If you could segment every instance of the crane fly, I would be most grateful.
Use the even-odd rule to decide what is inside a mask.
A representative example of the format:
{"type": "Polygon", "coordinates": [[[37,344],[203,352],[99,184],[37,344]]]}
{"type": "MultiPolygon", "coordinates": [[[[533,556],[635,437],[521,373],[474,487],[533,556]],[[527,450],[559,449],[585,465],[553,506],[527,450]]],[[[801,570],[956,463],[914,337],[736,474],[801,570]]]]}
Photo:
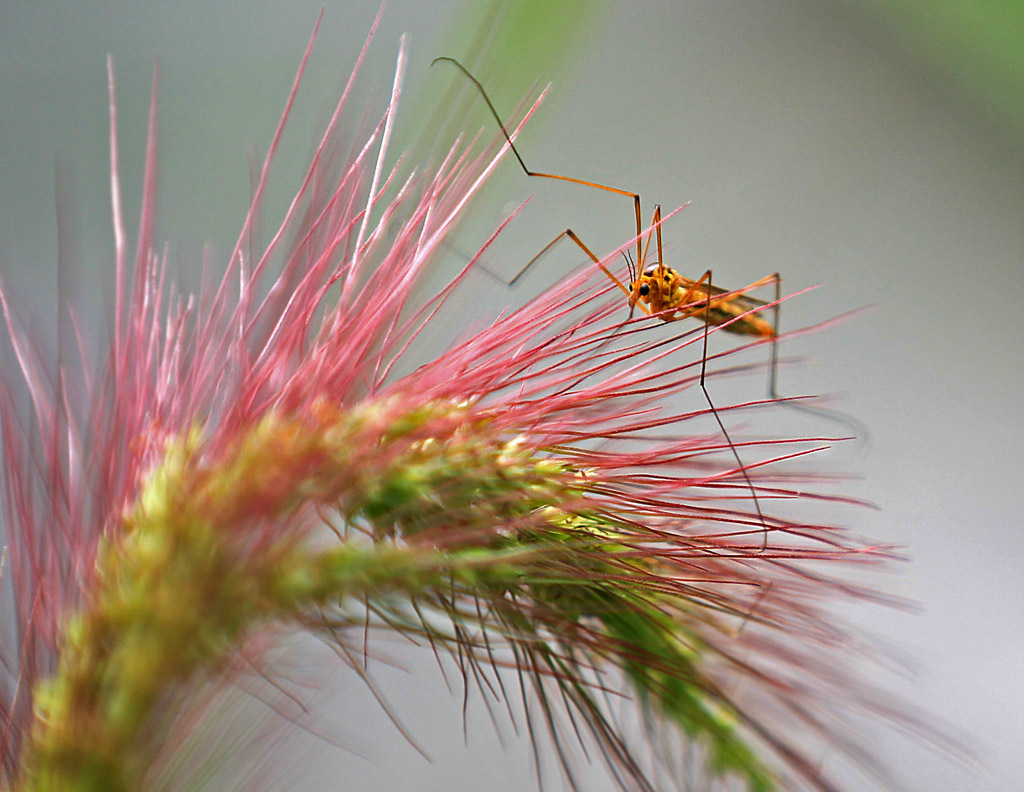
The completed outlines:
{"type": "Polygon", "coordinates": [[[631,280],[628,286],[606,267],[571,228],[563,231],[526,264],[508,284],[513,285],[534,262],[565,237],[574,242],[626,296],[631,315],[636,307],[646,314],[668,322],[694,317],[704,319],[704,332],[700,379],[700,387],[751,495],[756,514],[764,533],[761,551],[766,548],[769,528],[761,507],[756,490],[706,387],[707,348],[709,328],[714,325],[732,333],[772,339],[772,364],[769,382],[769,396],[775,400],[775,372],[781,278],[777,272],[731,293],[714,285],[710,268],[697,281],[686,278],[664,263],[661,227],[661,206],[656,204],[650,230],[643,234],[640,194],[634,192],[569,176],[529,170],[482,84],[456,59],[442,55],[430,63],[448,62],[459,69],[478,89],[526,176],[564,181],[628,197],[633,200],[636,230],[636,252],[635,263],[625,255],[631,280]],[[776,300],[770,304],[748,296],[745,292],[770,284],[775,284],[776,300]],[[656,260],[647,264],[653,234],[656,246],[656,260]],[[759,312],[770,307],[773,312],[773,322],[768,322],[759,312]]]}

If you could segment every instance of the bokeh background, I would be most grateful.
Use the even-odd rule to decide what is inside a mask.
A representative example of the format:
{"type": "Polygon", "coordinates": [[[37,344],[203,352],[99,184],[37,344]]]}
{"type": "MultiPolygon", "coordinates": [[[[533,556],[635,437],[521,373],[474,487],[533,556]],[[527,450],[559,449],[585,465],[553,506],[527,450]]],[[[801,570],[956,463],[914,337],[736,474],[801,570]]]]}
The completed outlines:
{"type": "MultiPolygon", "coordinates": [[[[904,545],[912,561],[880,584],[919,603],[918,614],[859,606],[842,613],[914,662],[878,681],[920,707],[974,751],[977,762],[955,762],[910,740],[878,732],[878,749],[913,790],[1014,790],[1024,783],[1024,581],[1024,515],[1021,396],[1024,386],[1024,13],[1019,2],[884,2],[880,0],[791,0],[566,4],[561,19],[499,3],[496,26],[485,26],[493,5],[393,0],[384,9],[355,108],[385,97],[401,32],[409,32],[409,63],[399,143],[421,156],[452,130],[495,132],[480,106],[449,71],[427,66],[440,53],[469,59],[506,114],[538,85],[554,83],[548,98],[519,143],[530,166],[633,189],[667,209],[694,202],[664,228],[671,264],[694,275],[711,266],[720,285],[738,286],[779,270],[788,288],[824,286],[785,305],[784,322],[790,329],[869,305],[870,310],[821,334],[787,343],[784,353],[806,360],[779,373],[783,393],[824,393],[870,428],[870,441],[835,451],[821,466],[854,474],[841,488],[882,508],[837,510],[833,518],[879,540],[904,545]]],[[[263,156],[320,3],[36,3],[0,0],[0,272],[6,284],[36,309],[40,344],[52,344],[57,281],[57,202],[61,204],[65,255],[81,264],[81,279],[61,285],[101,314],[112,266],[107,167],[106,52],[115,56],[126,206],[130,219],[138,207],[147,108],[153,64],[160,59],[160,231],[186,284],[205,254],[222,261],[240,227],[249,196],[250,164],[263,156]]],[[[432,763],[404,742],[357,680],[340,675],[325,708],[341,727],[343,750],[300,733],[269,788],[373,790],[528,789],[534,784],[527,742],[505,729],[501,745],[481,708],[471,708],[465,740],[457,679],[448,693],[429,656],[396,649],[375,676],[432,763]]],[[[561,229],[572,225],[596,252],[611,250],[632,234],[629,202],[580,188],[525,179],[508,160],[452,243],[451,267],[524,198],[537,194],[487,260],[488,268],[509,274],[561,229]]],[[[375,2],[329,3],[265,215],[269,224],[287,200],[378,9],[375,2]]],[[[462,327],[542,290],[579,258],[567,249],[547,257],[513,291],[483,275],[449,322],[462,327]]],[[[758,396],[761,383],[750,378],[714,385],[718,402],[758,396]]],[[[786,431],[793,416],[750,419],[758,432],[786,431]]],[[[612,788],[597,772],[587,775],[587,789],[612,788]]],[[[851,776],[850,789],[873,789],[872,783],[851,776]]]]}

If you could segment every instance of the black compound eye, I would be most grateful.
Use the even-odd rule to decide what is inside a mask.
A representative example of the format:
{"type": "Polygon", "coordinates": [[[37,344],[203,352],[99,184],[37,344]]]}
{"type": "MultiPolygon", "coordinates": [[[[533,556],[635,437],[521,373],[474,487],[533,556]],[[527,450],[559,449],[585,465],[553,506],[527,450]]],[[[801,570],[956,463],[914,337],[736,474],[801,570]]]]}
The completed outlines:
{"type": "Polygon", "coordinates": [[[650,289],[649,284],[645,283],[641,285],[639,292],[640,296],[648,296],[650,289]]]}

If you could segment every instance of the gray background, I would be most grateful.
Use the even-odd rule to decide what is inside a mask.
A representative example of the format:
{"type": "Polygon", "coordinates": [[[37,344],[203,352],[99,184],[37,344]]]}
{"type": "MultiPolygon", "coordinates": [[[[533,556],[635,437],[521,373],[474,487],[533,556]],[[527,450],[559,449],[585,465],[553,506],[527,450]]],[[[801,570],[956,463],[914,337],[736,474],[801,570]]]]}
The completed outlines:
{"type": "MultiPolygon", "coordinates": [[[[1024,723],[1021,446],[1022,337],[1018,312],[1024,298],[1024,156],[1016,132],[896,49],[871,22],[838,2],[625,3],[608,15],[568,74],[531,75],[556,84],[535,125],[520,142],[532,166],[639,190],[648,205],[694,203],[665,229],[673,262],[692,274],[713,266],[720,284],[740,286],[777,269],[791,288],[826,285],[786,306],[786,326],[804,325],[864,305],[874,310],[786,349],[810,361],[780,374],[784,393],[829,393],[872,430],[870,448],[835,451],[828,465],[861,475],[842,489],[883,507],[826,514],[880,540],[906,545],[914,561],[884,585],[922,603],[921,615],[857,607],[849,616],[919,658],[914,673],[884,682],[956,728],[977,752],[981,768],[952,763],[912,743],[888,739],[880,749],[914,790],[1012,790],[1022,784],[1024,723]]],[[[55,275],[54,164],[59,164],[63,194],[76,211],[86,299],[102,300],[88,287],[112,268],[107,191],[105,53],[114,53],[118,74],[124,184],[130,224],[138,203],[144,129],[152,62],[162,59],[160,232],[183,270],[195,265],[207,240],[222,258],[234,239],[249,193],[247,150],[263,152],[319,8],[316,3],[272,4],[40,4],[0,3],[0,270],[6,283],[34,301],[52,300],[55,275]]],[[[434,761],[429,765],[400,739],[353,680],[339,678],[336,712],[355,755],[299,739],[302,759],[277,769],[298,788],[521,789],[532,784],[526,742],[512,738],[503,752],[483,714],[473,711],[468,749],[462,745],[459,698],[446,694],[428,658],[402,656],[402,671],[380,673],[388,694],[434,761]]],[[[458,242],[471,249],[506,207],[535,191],[538,197],[494,253],[493,266],[510,268],[569,224],[599,251],[611,250],[630,234],[630,212],[618,199],[560,185],[526,184],[509,163],[458,242]]],[[[265,216],[274,218],[345,78],[377,8],[372,2],[329,6],[302,99],[276,171],[282,179],[265,216]]],[[[426,70],[450,19],[445,4],[393,2],[387,7],[363,80],[386,92],[400,32],[411,31],[408,93],[442,96],[451,81],[426,70]]],[[[468,314],[473,320],[546,287],[560,257],[534,270],[513,296],[484,280],[468,314]]],[[[719,403],[760,393],[754,379],[715,386],[719,403]]],[[[468,132],[487,122],[480,114],[466,121],[468,132]]]]}

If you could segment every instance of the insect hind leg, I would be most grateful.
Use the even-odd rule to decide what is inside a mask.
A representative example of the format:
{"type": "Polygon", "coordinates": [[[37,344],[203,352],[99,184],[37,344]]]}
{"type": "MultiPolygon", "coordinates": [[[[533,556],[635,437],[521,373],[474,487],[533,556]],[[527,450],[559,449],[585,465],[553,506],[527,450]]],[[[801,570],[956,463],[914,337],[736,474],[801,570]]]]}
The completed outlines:
{"type": "Polygon", "coordinates": [[[834,410],[800,403],[781,395],[777,388],[778,350],[780,334],[780,320],[782,296],[781,291],[782,279],[780,273],[777,272],[765,280],[765,283],[775,280],[775,298],[773,302],[773,332],[770,357],[770,364],[767,391],[768,398],[791,409],[836,423],[844,426],[863,447],[870,446],[870,432],[864,424],[853,417],[834,410]]]}

